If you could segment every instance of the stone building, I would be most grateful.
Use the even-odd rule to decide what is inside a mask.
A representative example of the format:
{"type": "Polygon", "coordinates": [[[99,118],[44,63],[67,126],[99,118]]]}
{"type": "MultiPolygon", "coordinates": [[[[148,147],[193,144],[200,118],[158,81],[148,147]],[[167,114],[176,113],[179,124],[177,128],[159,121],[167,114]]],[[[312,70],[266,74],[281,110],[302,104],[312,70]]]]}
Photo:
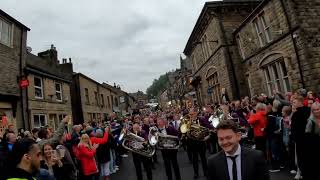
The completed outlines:
{"type": "Polygon", "coordinates": [[[206,2],[189,38],[183,53],[192,60],[192,71],[193,75],[191,84],[193,85],[196,91],[197,100],[199,105],[203,105],[208,103],[221,102],[221,93],[222,89],[225,89],[230,99],[237,98],[243,95],[247,94],[243,72],[240,60],[240,56],[238,52],[237,45],[234,41],[233,32],[240,24],[253,10],[259,3],[261,1],[255,0],[239,1],[231,0],[206,2]]]}
{"type": "Polygon", "coordinates": [[[7,127],[8,124],[12,124],[18,128],[22,128],[26,126],[26,103],[23,97],[27,96],[26,95],[26,91],[19,87],[19,82],[26,77],[25,76],[23,70],[25,66],[25,61],[27,49],[26,47],[27,33],[30,29],[6,13],[0,9],[0,65],[1,69],[0,74],[1,78],[0,79],[0,131],[7,127]]]}
{"type": "Polygon", "coordinates": [[[78,124],[86,122],[91,122],[93,121],[100,122],[104,121],[106,117],[112,113],[114,108],[119,102],[117,97],[117,93],[96,81],[85,75],[80,73],[74,73],[71,91],[73,119],[74,124],[78,124]]]}
{"type": "Polygon", "coordinates": [[[61,63],[58,60],[58,53],[53,45],[51,45],[51,49],[38,53],[38,56],[28,53],[26,63],[25,72],[30,85],[27,90],[27,104],[29,124],[28,129],[37,128],[48,125],[56,129],[63,118],[67,115],[72,115],[70,89],[72,81],[73,67],[70,58],[68,63],[67,59],[63,59],[61,63]]]}
{"type": "Polygon", "coordinates": [[[134,107],[134,98],[131,96],[126,92],[122,90],[121,89],[119,85],[114,84],[114,86],[112,86],[106,83],[103,83],[101,84],[107,88],[111,89],[112,91],[116,92],[116,96],[114,96],[115,107],[114,105],[113,111],[116,112],[123,114],[123,115],[128,113],[131,112],[134,107]]]}
{"type": "Polygon", "coordinates": [[[148,102],[148,96],[144,93],[143,92],[138,90],[138,92],[134,93],[129,93],[129,96],[130,94],[133,98],[135,102],[134,105],[135,103],[134,107],[135,106],[134,108],[136,109],[140,109],[145,107],[145,106],[148,102]]]}
{"type": "Polygon", "coordinates": [[[273,89],[284,93],[290,91],[294,91],[300,88],[305,88],[314,92],[320,93],[320,80],[318,77],[320,70],[320,18],[320,2],[317,0],[299,0],[295,1],[289,0],[264,0],[239,26],[234,33],[234,37],[237,41],[241,58],[239,61],[243,64],[244,72],[251,95],[262,93],[267,93],[271,96],[273,89]]]}

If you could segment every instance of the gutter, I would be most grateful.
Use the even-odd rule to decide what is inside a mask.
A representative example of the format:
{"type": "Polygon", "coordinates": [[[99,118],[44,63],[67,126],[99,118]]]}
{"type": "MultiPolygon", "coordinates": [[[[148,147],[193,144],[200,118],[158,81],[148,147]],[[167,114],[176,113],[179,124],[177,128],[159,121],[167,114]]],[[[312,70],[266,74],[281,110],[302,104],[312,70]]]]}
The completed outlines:
{"type": "MultiPolygon", "coordinates": [[[[21,28],[20,46],[20,50],[19,67],[19,83],[22,78],[23,74],[23,67],[22,62],[23,62],[22,58],[23,52],[23,30],[25,29],[21,28]]],[[[24,116],[25,113],[23,103],[24,103],[23,92],[22,88],[19,85],[20,93],[21,106],[22,116],[23,128],[26,129],[25,117],[24,116]]],[[[26,101],[28,101],[28,97],[26,95],[26,101]]],[[[30,130],[30,126],[29,124],[29,128],[30,130]]]]}
{"type": "Polygon", "coordinates": [[[290,33],[291,39],[293,43],[294,47],[295,54],[297,58],[299,72],[301,79],[302,86],[305,90],[305,84],[302,71],[301,64],[301,60],[299,56],[298,51],[297,44],[294,38],[293,37],[293,31],[290,30],[292,30],[292,26],[288,16],[288,14],[285,7],[283,0],[280,0],[282,9],[283,9],[285,16],[288,26],[290,33]]]}
{"type": "MultiPolygon", "coordinates": [[[[233,82],[235,86],[235,94],[238,100],[239,98],[240,100],[240,95],[238,82],[235,72],[234,63],[233,65],[232,57],[230,51],[229,46],[226,46],[226,47],[228,58],[230,62],[232,72],[233,82]]],[[[219,19],[219,23],[222,33],[222,34],[224,41],[227,41],[226,33],[222,23],[222,16],[220,12],[219,19]]]]}

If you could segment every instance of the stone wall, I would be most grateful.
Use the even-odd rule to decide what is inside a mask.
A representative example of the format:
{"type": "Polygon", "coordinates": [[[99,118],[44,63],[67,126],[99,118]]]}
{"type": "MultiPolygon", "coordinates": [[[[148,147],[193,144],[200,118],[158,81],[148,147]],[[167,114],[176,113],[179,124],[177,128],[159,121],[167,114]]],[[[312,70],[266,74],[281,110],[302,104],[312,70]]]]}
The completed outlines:
{"type": "Polygon", "coordinates": [[[59,115],[72,115],[71,99],[70,92],[70,84],[65,82],[57,81],[49,78],[36,76],[42,78],[43,84],[43,93],[44,97],[43,99],[39,99],[35,98],[34,77],[36,77],[32,74],[28,74],[28,79],[30,84],[28,88],[28,107],[29,117],[31,124],[31,128],[35,127],[34,126],[34,119],[33,115],[36,114],[42,114],[46,115],[48,125],[52,127],[56,128],[53,119],[49,118],[49,116],[54,115],[58,116],[56,118],[57,120],[59,115]],[[56,98],[55,83],[57,82],[62,84],[62,102],[57,101],[56,98]]]}
{"type": "Polygon", "coordinates": [[[114,98],[115,97],[113,93],[108,89],[104,87],[98,83],[88,79],[80,75],[79,78],[80,87],[80,91],[81,105],[83,112],[83,117],[85,122],[89,121],[90,119],[89,114],[87,113],[91,113],[100,114],[103,121],[105,114],[109,114],[112,112],[112,103],[111,96],[112,94],[114,98]],[[85,92],[85,88],[87,88],[89,93],[89,105],[86,101],[85,92]],[[95,93],[93,92],[98,92],[98,102],[96,102],[95,97],[95,93]],[[104,105],[102,105],[101,94],[103,94],[104,100],[104,105]],[[108,96],[109,98],[110,105],[109,107],[108,100],[108,96]]]}

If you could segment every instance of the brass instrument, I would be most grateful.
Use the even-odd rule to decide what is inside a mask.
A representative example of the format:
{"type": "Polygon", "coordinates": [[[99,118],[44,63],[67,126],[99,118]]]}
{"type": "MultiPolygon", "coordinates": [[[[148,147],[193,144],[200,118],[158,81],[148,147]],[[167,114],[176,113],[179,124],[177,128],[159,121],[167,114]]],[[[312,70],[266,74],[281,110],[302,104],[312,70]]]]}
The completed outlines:
{"type": "Polygon", "coordinates": [[[155,146],[157,146],[158,149],[178,149],[179,147],[179,138],[176,136],[169,135],[165,135],[161,133],[159,133],[158,128],[154,126],[155,127],[150,127],[149,131],[149,135],[148,137],[150,145],[155,146]]]}
{"type": "Polygon", "coordinates": [[[158,149],[179,149],[180,143],[180,141],[178,137],[177,136],[167,135],[160,133],[158,133],[157,139],[158,137],[158,141],[157,145],[158,149]]]}
{"type": "Polygon", "coordinates": [[[200,141],[204,141],[205,139],[205,137],[207,137],[209,133],[209,129],[206,128],[198,124],[192,123],[192,120],[188,118],[184,118],[181,123],[180,128],[181,133],[185,136],[185,134],[188,138],[200,141]]]}
{"type": "Polygon", "coordinates": [[[205,141],[205,139],[209,134],[209,129],[202,126],[198,124],[192,124],[190,127],[190,129],[187,135],[188,135],[188,138],[200,141],[205,141]]]}
{"type": "Polygon", "coordinates": [[[145,139],[135,134],[130,132],[131,133],[121,133],[119,140],[123,140],[122,146],[126,149],[133,152],[141,155],[147,157],[151,157],[154,155],[155,151],[155,150],[154,146],[150,145],[149,142],[146,143],[145,139]]]}
{"type": "Polygon", "coordinates": [[[155,126],[151,127],[150,126],[148,138],[149,142],[150,145],[153,146],[157,145],[158,141],[158,128],[155,126]]]}
{"type": "Polygon", "coordinates": [[[189,130],[191,125],[191,121],[190,117],[186,117],[182,119],[181,118],[180,131],[182,134],[186,134],[189,130]]]}

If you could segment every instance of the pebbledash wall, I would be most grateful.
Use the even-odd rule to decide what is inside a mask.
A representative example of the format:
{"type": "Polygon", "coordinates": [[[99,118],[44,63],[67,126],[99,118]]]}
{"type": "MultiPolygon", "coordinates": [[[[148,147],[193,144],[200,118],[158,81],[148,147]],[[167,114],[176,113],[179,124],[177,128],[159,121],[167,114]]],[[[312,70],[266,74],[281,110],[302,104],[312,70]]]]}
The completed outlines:
{"type": "Polygon", "coordinates": [[[261,3],[247,18],[234,33],[242,59],[243,66],[245,70],[246,82],[251,95],[262,93],[267,93],[271,96],[273,89],[283,92],[294,91],[303,87],[318,93],[320,92],[319,80],[318,75],[320,71],[320,20],[313,17],[319,17],[320,13],[320,3],[315,0],[309,1],[273,0],[266,0],[261,3]],[[258,21],[258,27],[254,24],[258,21]]]}

